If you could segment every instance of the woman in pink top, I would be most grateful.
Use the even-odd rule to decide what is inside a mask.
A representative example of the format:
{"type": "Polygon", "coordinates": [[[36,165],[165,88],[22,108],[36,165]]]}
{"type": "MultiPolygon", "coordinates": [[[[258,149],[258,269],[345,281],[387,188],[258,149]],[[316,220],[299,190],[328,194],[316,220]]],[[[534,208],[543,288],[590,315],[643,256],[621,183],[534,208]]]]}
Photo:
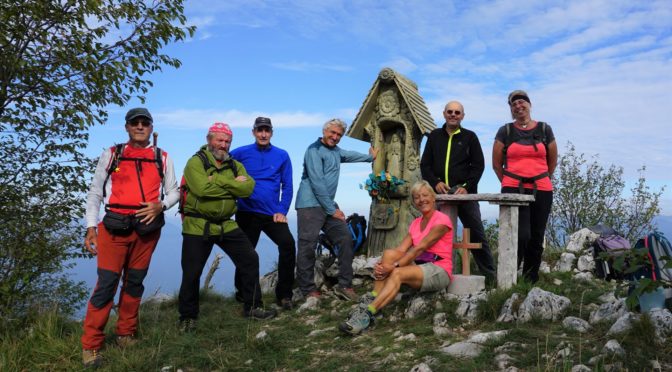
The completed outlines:
{"type": "Polygon", "coordinates": [[[399,291],[401,284],[405,284],[421,291],[436,291],[446,288],[452,278],[452,225],[448,216],[436,210],[435,192],[428,182],[423,180],[416,183],[411,189],[414,206],[421,212],[422,216],[414,220],[409,227],[409,233],[397,247],[385,250],[381,259],[376,265],[374,269],[375,282],[373,291],[365,294],[359,299],[359,305],[350,314],[348,320],[339,325],[339,329],[347,334],[356,335],[360,333],[372,324],[376,313],[394,299],[399,291]]]}

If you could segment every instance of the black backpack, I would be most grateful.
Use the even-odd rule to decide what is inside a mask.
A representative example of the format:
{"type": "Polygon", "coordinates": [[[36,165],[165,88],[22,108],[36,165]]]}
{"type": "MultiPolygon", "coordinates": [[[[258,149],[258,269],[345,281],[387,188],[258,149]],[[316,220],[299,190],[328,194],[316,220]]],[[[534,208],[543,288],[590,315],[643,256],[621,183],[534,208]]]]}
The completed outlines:
{"type": "MultiPolygon", "coordinates": [[[[352,249],[354,254],[357,254],[366,242],[366,238],[367,222],[365,217],[354,213],[346,218],[346,223],[351,234],[353,241],[352,249]]],[[[339,251],[339,247],[330,241],[326,234],[322,233],[319,236],[319,241],[316,248],[318,255],[321,255],[323,249],[327,249],[331,258],[330,263],[326,266],[330,266],[333,261],[338,255],[339,251]]]]}

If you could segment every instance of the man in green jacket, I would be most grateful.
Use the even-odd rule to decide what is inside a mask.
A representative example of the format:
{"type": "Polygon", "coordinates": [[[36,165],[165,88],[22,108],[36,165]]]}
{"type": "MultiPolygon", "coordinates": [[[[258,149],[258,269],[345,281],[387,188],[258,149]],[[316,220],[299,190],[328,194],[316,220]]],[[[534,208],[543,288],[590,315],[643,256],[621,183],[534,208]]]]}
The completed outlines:
{"type": "Polygon", "coordinates": [[[184,171],[186,194],[183,210],[183,239],[181,265],[183,272],[179,296],[180,323],[184,331],[194,330],[199,311],[199,287],[201,273],[215,243],[231,258],[241,276],[241,289],[244,306],[243,316],[255,319],[270,319],[276,315],[275,310],[264,310],[261,306],[261,292],[259,282],[259,261],[258,256],[245,234],[231,218],[236,213],[236,198],[251,196],[255,183],[247,173],[243,165],[228,156],[233,133],[227,123],[216,123],[210,127],[207,137],[207,143],[188,161],[184,171]]]}

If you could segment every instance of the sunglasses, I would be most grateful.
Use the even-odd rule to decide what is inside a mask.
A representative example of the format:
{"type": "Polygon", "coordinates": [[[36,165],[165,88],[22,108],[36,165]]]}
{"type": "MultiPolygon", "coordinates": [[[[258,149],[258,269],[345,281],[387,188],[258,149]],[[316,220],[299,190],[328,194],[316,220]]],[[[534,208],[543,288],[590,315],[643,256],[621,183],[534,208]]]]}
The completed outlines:
{"type": "Polygon", "coordinates": [[[453,115],[459,116],[462,112],[459,110],[445,110],[446,114],[451,115],[455,114],[453,115]]]}
{"type": "Polygon", "coordinates": [[[151,121],[143,120],[134,120],[129,122],[128,121],[129,126],[134,127],[140,124],[144,127],[148,127],[152,125],[152,123],[151,121]]]}

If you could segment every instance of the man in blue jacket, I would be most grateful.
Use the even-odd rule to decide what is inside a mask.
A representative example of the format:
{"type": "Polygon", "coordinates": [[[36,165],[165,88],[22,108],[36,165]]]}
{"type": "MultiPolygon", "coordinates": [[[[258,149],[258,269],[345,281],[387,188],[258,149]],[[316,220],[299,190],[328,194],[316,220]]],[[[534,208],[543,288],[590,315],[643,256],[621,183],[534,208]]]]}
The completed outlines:
{"type": "Polygon", "coordinates": [[[338,207],[335,201],[340,172],[340,164],[354,162],[373,162],[378,150],[371,147],[368,155],[357,152],[344,150],[337,146],[346,130],[346,125],[341,119],[331,119],[323,125],[323,136],[309,146],[304,157],[303,171],[295,205],[298,217],[298,235],[297,278],[300,289],[304,296],[320,298],[321,294],[314,281],[315,248],[318,242],[320,230],[324,231],[332,243],[339,246],[339,267],[338,284],[333,288],[336,294],[345,299],[355,301],[358,297],[352,288],[353,271],[352,266],[353,255],[352,246],[352,237],[345,222],[346,216],[338,207]]]}
{"type": "MultiPolygon", "coordinates": [[[[273,135],[273,128],[270,118],[264,117],[257,117],[254,123],[252,133],[255,138],[255,143],[237,148],[230,153],[232,157],[243,164],[248,173],[256,182],[252,195],[238,200],[238,210],[236,214],[236,221],[255,248],[257,244],[262,230],[278,247],[279,252],[278,267],[278,280],[275,292],[277,304],[286,310],[292,309],[292,290],[294,279],[295,255],[295,241],[288,227],[287,220],[287,214],[293,197],[292,168],[290,159],[286,151],[274,146],[270,142],[273,135]]],[[[239,289],[240,279],[240,273],[236,269],[235,280],[235,287],[239,289]]]]}

